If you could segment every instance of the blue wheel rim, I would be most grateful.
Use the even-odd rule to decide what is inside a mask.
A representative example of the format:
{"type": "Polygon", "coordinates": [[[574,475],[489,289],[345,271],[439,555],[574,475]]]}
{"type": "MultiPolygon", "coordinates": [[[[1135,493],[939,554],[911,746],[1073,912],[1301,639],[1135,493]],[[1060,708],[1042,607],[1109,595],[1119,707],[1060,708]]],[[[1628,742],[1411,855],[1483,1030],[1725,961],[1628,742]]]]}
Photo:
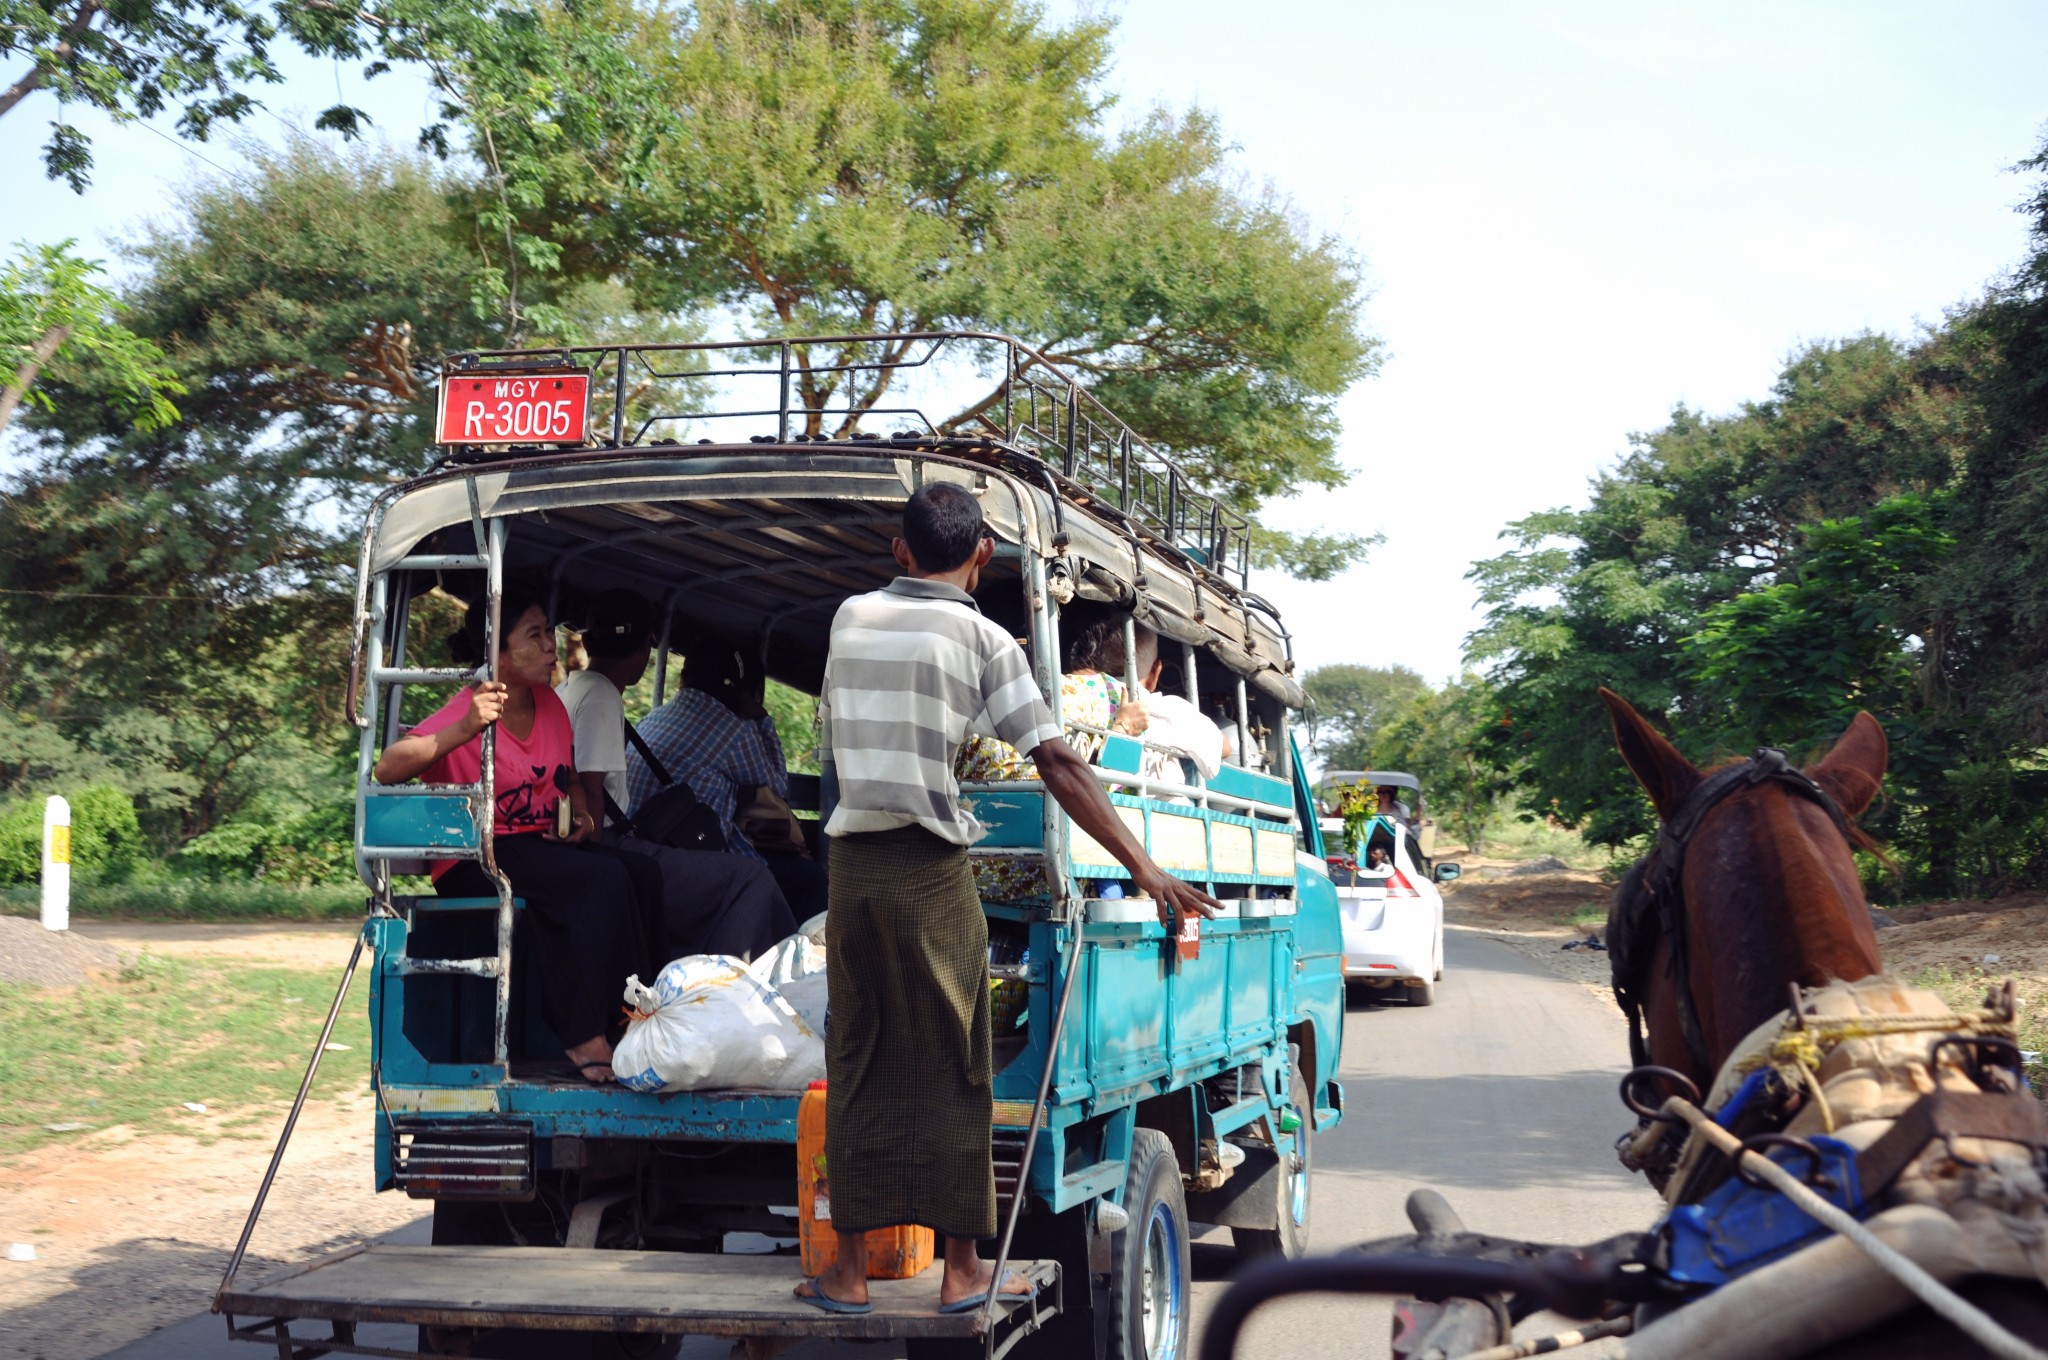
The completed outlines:
{"type": "Polygon", "coordinates": [[[1179,1332],[1185,1286],[1181,1268],[1181,1228],[1166,1202],[1155,1203],[1146,1223],[1141,1286],[1141,1324],[1146,1356],[1151,1360],[1170,1360],[1178,1354],[1179,1332]]]}

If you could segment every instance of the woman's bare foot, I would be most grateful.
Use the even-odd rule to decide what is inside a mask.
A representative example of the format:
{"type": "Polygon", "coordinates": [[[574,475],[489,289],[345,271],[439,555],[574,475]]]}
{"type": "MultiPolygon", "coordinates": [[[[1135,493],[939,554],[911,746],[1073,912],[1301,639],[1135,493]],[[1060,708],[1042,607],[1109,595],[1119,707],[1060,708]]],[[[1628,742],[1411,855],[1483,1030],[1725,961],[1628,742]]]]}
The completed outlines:
{"type": "Polygon", "coordinates": [[[612,1068],[613,1048],[601,1033],[586,1042],[565,1049],[565,1055],[585,1080],[595,1084],[604,1084],[616,1080],[612,1068]]]}

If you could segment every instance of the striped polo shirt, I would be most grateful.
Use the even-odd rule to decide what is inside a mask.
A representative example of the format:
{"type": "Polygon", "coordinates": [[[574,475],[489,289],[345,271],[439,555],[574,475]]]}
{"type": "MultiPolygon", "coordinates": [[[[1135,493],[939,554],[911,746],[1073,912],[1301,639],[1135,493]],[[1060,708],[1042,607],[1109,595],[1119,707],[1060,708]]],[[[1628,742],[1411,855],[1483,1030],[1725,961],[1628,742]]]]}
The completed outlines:
{"type": "Polygon", "coordinates": [[[968,734],[997,737],[1025,753],[1059,734],[1018,643],[980,613],[971,596],[951,584],[901,576],[885,588],[845,600],[832,624],[821,702],[822,746],[834,763],[839,801],[825,829],[831,835],[870,833],[916,824],[957,845],[972,845],[987,832],[959,803],[953,763],[968,734]]]}

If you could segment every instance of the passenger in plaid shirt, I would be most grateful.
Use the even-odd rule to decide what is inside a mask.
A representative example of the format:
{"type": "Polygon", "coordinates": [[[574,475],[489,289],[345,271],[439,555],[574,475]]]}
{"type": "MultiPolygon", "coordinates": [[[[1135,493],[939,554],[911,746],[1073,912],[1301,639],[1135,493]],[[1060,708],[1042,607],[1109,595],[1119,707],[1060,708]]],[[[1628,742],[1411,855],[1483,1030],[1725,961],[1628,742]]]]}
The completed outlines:
{"type": "MultiPolygon", "coordinates": [[[[797,854],[762,854],[734,824],[742,801],[763,785],[786,802],[789,793],[786,760],[773,721],[764,708],[764,678],[751,658],[733,642],[706,638],[687,651],[680,692],[637,724],[637,731],[667,771],[716,814],[729,852],[766,862],[799,923],[827,909],[824,870],[816,862],[797,854]]],[[[663,785],[636,750],[627,755],[628,790],[634,814],[663,785]]]]}

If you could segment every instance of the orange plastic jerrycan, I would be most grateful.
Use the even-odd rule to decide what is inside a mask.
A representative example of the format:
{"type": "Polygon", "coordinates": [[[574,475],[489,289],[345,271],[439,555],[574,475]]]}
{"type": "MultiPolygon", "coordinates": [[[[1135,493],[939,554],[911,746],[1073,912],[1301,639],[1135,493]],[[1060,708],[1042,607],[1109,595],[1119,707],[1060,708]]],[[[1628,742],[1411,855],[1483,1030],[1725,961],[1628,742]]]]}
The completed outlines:
{"type": "MultiPolygon", "coordinates": [[[[800,1230],[801,1270],[810,1277],[830,1268],[836,1260],[837,1241],[831,1220],[830,1187],[825,1148],[827,1089],[825,1081],[812,1082],[800,1101],[797,1120],[798,1200],[800,1230]]],[[[916,1276],[934,1261],[935,1239],[931,1229],[915,1226],[899,1226],[866,1233],[868,1279],[900,1279],[916,1276]]]]}

